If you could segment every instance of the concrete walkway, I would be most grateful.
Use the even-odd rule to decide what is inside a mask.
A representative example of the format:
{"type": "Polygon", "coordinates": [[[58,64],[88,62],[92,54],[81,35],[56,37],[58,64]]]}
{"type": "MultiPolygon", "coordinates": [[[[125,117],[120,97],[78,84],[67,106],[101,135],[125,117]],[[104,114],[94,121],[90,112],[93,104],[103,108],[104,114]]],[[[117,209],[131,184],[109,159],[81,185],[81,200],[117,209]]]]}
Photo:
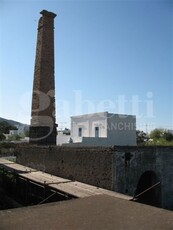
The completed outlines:
{"type": "Polygon", "coordinates": [[[35,206],[2,211],[0,211],[0,229],[3,230],[31,230],[31,229],[35,230],[39,229],[44,230],[115,230],[126,230],[124,229],[133,230],[173,230],[173,212],[149,206],[118,198],[106,195],[97,195],[95,196],[87,197],[82,199],[78,199],[35,206]]]}

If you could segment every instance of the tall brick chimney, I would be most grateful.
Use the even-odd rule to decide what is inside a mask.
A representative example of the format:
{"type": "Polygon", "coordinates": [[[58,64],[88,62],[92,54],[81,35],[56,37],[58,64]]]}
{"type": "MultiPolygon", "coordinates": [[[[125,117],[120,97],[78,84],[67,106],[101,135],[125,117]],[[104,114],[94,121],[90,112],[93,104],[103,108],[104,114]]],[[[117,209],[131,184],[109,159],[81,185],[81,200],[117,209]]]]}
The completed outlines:
{"type": "Polygon", "coordinates": [[[35,64],[34,77],[33,87],[32,104],[31,120],[30,129],[30,138],[29,142],[32,144],[45,145],[56,145],[56,135],[55,110],[55,91],[54,68],[54,18],[57,16],[54,13],[44,10],[39,13],[43,15],[39,18],[38,28],[37,43],[35,64]]]}

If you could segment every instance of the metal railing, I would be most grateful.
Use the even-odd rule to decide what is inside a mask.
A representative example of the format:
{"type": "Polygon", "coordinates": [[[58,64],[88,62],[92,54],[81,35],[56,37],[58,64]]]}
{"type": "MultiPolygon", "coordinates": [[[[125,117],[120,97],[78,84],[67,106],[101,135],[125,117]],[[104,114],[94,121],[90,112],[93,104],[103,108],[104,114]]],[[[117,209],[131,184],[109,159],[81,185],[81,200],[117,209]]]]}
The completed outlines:
{"type": "Polygon", "coordinates": [[[142,192],[136,195],[134,195],[132,200],[134,200],[138,198],[145,193],[157,186],[161,183],[160,181],[156,183],[142,192]]]}

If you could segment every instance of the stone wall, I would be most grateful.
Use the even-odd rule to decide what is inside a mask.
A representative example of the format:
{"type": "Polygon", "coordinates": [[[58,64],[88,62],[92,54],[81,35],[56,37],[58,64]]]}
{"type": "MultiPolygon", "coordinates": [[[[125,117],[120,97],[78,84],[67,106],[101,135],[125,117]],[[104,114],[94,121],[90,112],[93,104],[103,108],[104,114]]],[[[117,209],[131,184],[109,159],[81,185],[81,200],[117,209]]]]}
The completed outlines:
{"type": "MultiPolygon", "coordinates": [[[[173,191],[173,147],[152,146],[154,147],[116,147],[113,161],[114,163],[113,183],[114,185],[113,190],[121,193],[126,194],[133,196],[135,193],[140,179],[142,175],[147,172],[153,172],[157,178],[156,182],[160,182],[160,194],[161,192],[160,205],[161,207],[173,210],[173,195],[172,197],[173,191]]],[[[147,177],[146,180],[150,180],[147,177]]]]}
{"type": "Polygon", "coordinates": [[[133,196],[137,187],[137,184],[141,175],[145,172],[148,171],[156,171],[156,159],[155,148],[151,147],[135,147],[129,146],[127,147],[116,147],[115,151],[114,160],[114,190],[121,193],[128,193],[128,194],[133,196]]]}
{"type": "Polygon", "coordinates": [[[95,148],[86,148],[80,147],[76,148],[72,147],[56,147],[52,146],[52,147],[41,146],[39,147],[35,146],[31,146],[27,146],[17,147],[17,163],[32,167],[49,173],[58,176],[66,178],[73,180],[81,181],[82,182],[111,190],[113,186],[112,185],[112,156],[113,150],[109,148],[103,148],[99,147],[95,148]]]}
{"type": "Polygon", "coordinates": [[[17,162],[58,176],[74,180],[116,191],[117,192],[133,196],[138,188],[139,182],[142,176],[148,173],[149,176],[144,177],[143,183],[149,183],[146,181],[150,181],[149,186],[154,184],[156,182],[160,182],[160,185],[155,188],[154,192],[159,198],[159,206],[165,208],[173,210],[173,147],[151,147],[123,146],[111,148],[97,147],[69,147],[65,146],[61,147],[28,146],[17,147],[17,162]],[[155,175],[155,179],[151,178],[150,175],[155,175]]]}

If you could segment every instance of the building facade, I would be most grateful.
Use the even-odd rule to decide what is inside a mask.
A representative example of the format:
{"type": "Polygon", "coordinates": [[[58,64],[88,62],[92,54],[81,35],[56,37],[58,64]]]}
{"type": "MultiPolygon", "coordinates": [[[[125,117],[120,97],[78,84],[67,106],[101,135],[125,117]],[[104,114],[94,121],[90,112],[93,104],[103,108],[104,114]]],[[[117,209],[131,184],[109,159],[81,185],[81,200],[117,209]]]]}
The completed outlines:
{"type": "Polygon", "coordinates": [[[101,146],[124,145],[136,145],[136,117],[132,115],[116,114],[105,112],[89,114],[78,116],[71,116],[71,137],[73,144],[76,144],[88,146],[101,146]]]}

